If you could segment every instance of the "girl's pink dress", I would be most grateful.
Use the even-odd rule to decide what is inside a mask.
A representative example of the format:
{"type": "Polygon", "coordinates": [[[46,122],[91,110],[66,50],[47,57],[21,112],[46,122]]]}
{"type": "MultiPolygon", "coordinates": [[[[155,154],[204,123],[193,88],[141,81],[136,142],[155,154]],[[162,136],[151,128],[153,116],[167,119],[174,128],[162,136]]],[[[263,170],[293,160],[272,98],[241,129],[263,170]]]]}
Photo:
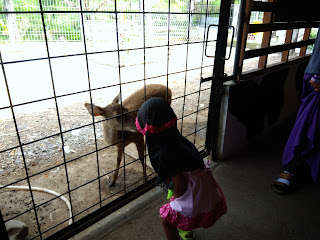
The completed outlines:
{"type": "Polygon", "coordinates": [[[170,223],[179,229],[186,231],[190,231],[197,228],[208,228],[214,225],[219,218],[227,212],[227,207],[224,195],[220,187],[215,180],[210,169],[206,168],[205,170],[196,170],[188,172],[184,172],[186,178],[188,182],[188,187],[184,195],[176,199],[172,197],[169,203],[162,206],[159,211],[161,217],[166,221],[170,223]]]}

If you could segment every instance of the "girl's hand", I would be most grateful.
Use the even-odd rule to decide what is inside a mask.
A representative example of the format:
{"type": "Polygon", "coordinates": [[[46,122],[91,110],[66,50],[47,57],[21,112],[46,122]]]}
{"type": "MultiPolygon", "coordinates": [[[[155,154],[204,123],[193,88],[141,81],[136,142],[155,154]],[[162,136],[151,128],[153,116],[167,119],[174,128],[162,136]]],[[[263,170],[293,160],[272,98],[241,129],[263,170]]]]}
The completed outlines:
{"type": "Polygon", "coordinates": [[[320,83],[318,82],[317,82],[310,80],[309,82],[314,89],[315,92],[319,92],[320,90],[320,83]]]}

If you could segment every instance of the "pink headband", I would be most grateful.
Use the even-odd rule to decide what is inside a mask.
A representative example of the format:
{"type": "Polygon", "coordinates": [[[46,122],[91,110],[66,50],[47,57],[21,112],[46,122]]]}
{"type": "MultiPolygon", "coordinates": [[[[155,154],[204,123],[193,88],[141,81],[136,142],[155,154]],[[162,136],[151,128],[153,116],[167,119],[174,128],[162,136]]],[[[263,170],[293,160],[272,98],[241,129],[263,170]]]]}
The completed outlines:
{"type": "Polygon", "coordinates": [[[144,135],[145,135],[146,131],[147,132],[154,134],[160,133],[172,127],[174,127],[177,121],[177,119],[176,117],[171,120],[163,125],[161,126],[154,126],[146,124],[144,128],[145,129],[142,129],[138,121],[138,117],[136,117],[136,122],[135,122],[137,130],[144,135]]]}

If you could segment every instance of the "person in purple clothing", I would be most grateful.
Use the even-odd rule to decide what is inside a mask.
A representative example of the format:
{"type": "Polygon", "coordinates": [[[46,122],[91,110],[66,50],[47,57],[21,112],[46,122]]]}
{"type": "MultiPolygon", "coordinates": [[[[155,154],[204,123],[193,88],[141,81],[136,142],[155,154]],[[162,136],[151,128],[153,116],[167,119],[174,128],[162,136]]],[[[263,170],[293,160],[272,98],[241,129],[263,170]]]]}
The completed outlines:
{"type": "Polygon", "coordinates": [[[320,34],[319,30],[315,42],[313,52],[304,74],[303,85],[303,91],[301,97],[301,101],[302,103],[297,115],[295,123],[284,150],[282,163],[284,171],[280,173],[279,178],[272,183],[272,189],[279,194],[285,194],[291,192],[296,182],[300,180],[306,173],[310,174],[312,178],[315,182],[319,180],[320,162],[320,34]]]}
{"type": "Polygon", "coordinates": [[[136,126],[138,131],[145,135],[150,159],[152,166],[157,174],[157,184],[163,187],[163,189],[173,191],[173,196],[170,197],[170,203],[164,204],[159,211],[161,223],[167,239],[194,239],[194,234],[193,230],[200,227],[205,228],[211,227],[219,218],[227,212],[227,207],[224,195],[221,189],[215,180],[207,164],[205,164],[197,149],[191,142],[181,135],[177,128],[177,117],[168,102],[161,98],[151,98],[142,105],[138,112],[136,120],[136,126]]]}

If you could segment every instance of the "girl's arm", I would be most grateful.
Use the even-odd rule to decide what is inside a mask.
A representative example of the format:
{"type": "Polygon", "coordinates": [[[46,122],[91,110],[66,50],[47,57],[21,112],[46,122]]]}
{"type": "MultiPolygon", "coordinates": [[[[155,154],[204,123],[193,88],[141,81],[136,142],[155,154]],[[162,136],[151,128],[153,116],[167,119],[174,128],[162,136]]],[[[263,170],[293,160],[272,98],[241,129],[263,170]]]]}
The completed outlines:
{"type": "Polygon", "coordinates": [[[181,173],[179,173],[177,174],[171,178],[173,186],[174,197],[177,198],[181,197],[185,192],[187,189],[187,182],[183,174],[181,173]]]}

